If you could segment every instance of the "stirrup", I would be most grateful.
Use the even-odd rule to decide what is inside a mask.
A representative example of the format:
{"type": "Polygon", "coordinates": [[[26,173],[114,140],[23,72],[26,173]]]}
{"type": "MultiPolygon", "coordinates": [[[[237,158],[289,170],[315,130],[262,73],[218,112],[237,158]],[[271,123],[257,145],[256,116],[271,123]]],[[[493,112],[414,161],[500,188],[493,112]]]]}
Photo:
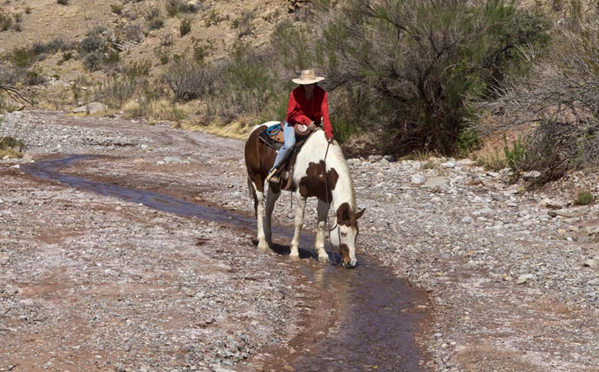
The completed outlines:
{"type": "Polygon", "coordinates": [[[280,182],[280,180],[279,176],[275,175],[279,172],[279,169],[278,168],[274,168],[269,174],[266,179],[266,182],[272,182],[276,183],[280,182]]]}

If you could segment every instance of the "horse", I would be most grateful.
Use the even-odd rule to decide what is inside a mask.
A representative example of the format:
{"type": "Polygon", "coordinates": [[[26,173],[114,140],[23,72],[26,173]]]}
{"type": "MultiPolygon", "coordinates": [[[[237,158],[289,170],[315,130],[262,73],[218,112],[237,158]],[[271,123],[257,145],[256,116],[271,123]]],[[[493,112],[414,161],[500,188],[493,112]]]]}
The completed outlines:
{"type": "MultiPolygon", "coordinates": [[[[356,243],[359,232],[357,220],[364,214],[364,209],[358,210],[350,172],[340,146],[334,141],[329,144],[323,130],[316,130],[305,142],[297,155],[293,171],[290,189],[297,199],[294,224],[295,229],[291,244],[290,259],[299,260],[299,239],[304,220],[304,212],[307,197],[316,197],[318,201],[317,213],[318,217],[318,226],[315,243],[318,260],[323,263],[329,262],[329,258],[325,250],[325,228],[331,201],[336,212],[333,227],[329,232],[332,244],[340,253],[342,267],[353,268],[357,265],[356,252],[356,243]]],[[[264,207],[265,180],[276,158],[276,151],[260,140],[259,134],[278,122],[268,122],[253,128],[245,144],[245,160],[247,171],[248,188],[254,201],[254,208],[257,221],[257,229],[258,249],[264,251],[272,247],[271,221],[275,204],[281,193],[281,186],[270,182],[266,196],[266,206],[264,207]]]]}

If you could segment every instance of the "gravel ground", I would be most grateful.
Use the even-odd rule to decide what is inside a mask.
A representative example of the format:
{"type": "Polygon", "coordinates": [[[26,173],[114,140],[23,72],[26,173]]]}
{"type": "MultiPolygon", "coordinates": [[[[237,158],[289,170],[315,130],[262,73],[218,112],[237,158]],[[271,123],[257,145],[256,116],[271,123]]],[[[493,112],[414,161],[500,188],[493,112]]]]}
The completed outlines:
{"type": "MultiPolygon", "coordinates": [[[[311,287],[294,284],[293,264],[270,255],[258,255],[248,242],[251,231],[240,232],[150,210],[137,205],[37,181],[22,175],[14,160],[0,161],[0,225],[0,370],[7,370],[19,360],[21,370],[78,370],[78,366],[96,365],[102,370],[208,370],[259,370],[264,347],[289,341],[297,331],[296,314],[305,299],[319,295],[311,287]],[[38,360],[27,369],[25,356],[38,360]],[[162,320],[158,323],[147,323],[148,316],[162,320]],[[67,301],[72,313],[63,313],[67,301]],[[242,307],[244,314],[232,313],[242,307]]],[[[599,252],[596,235],[599,231],[599,209],[595,206],[572,206],[573,196],[579,188],[599,192],[591,175],[576,174],[536,192],[524,191],[522,183],[510,184],[508,171],[488,172],[467,160],[431,158],[421,161],[396,161],[391,157],[372,156],[368,159],[349,159],[359,206],[368,208],[361,222],[360,249],[376,256],[397,274],[428,290],[433,307],[431,323],[424,325],[419,340],[430,357],[428,367],[435,371],[599,371],[599,252]]],[[[147,126],[119,119],[75,118],[55,113],[36,112],[7,114],[0,130],[25,140],[32,158],[80,153],[112,156],[111,161],[90,159],[64,171],[89,178],[149,189],[238,211],[247,215],[254,213],[246,188],[241,142],[170,129],[168,125],[147,126]]],[[[284,195],[277,206],[279,224],[290,224],[290,198],[284,195]]],[[[305,221],[315,221],[315,202],[309,202],[305,221]]]]}

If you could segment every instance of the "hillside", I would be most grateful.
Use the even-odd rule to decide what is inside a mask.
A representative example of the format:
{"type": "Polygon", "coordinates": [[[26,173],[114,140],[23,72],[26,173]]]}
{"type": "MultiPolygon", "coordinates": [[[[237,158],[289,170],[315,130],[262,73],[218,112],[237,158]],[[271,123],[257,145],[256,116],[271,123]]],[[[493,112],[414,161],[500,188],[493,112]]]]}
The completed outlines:
{"type": "MultiPolygon", "coordinates": [[[[99,27],[105,29],[101,34],[123,50],[120,56],[121,63],[125,65],[133,61],[151,61],[153,66],[160,70],[160,52],[169,55],[184,54],[196,45],[205,45],[208,56],[212,58],[224,57],[233,44],[241,40],[257,49],[267,43],[277,23],[285,19],[292,19],[295,13],[291,10],[295,1],[283,0],[245,1],[240,0],[192,1],[187,2],[158,0],[140,1],[118,1],[70,0],[67,5],[61,5],[55,0],[15,0],[1,6],[3,14],[14,17],[21,17],[19,29],[11,28],[0,33],[0,54],[10,53],[13,49],[58,39],[68,42],[81,42],[89,32],[99,27]],[[180,36],[180,27],[182,20],[190,20],[191,31],[186,35],[180,36]],[[168,13],[169,6],[180,7],[186,10],[172,10],[168,13]]],[[[82,61],[74,59],[61,64],[62,55],[56,54],[40,62],[39,66],[45,74],[58,76],[65,80],[73,79],[84,72],[82,61]]]]}

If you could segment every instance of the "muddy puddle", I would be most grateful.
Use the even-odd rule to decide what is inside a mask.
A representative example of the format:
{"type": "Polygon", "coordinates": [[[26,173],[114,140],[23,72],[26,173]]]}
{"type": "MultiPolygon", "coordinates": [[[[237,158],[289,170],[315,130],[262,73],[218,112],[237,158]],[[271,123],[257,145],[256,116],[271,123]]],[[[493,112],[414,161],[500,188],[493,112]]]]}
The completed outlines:
{"type": "MultiPolygon", "coordinates": [[[[311,234],[303,233],[300,242],[302,261],[298,264],[300,272],[312,283],[320,288],[328,298],[328,303],[333,309],[325,308],[318,311],[334,311],[336,321],[318,334],[305,334],[312,331],[309,323],[306,331],[300,333],[290,344],[297,349],[291,352],[282,351],[266,364],[265,370],[314,371],[402,371],[411,372],[426,371],[421,365],[425,357],[416,345],[415,337],[419,326],[426,316],[426,296],[393,275],[391,271],[378,264],[376,260],[358,251],[358,267],[352,270],[343,269],[332,264],[324,266],[318,263],[312,249],[314,238],[311,234]]],[[[93,156],[76,155],[54,160],[43,161],[22,167],[26,173],[47,180],[58,181],[67,186],[121,199],[125,201],[142,204],[148,207],[170,213],[207,220],[251,231],[255,230],[255,220],[241,215],[206,206],[196,204],[163,194],[92,181],[60,173],[60,169],[81,161],[96,158],[93,156]]],[[[292,235],[292,228],[272,228],[275,241],[279,243],[276,248],[281,257],[272,259],[287,259],[288,243],[292,235]]],[[[335,255],[331,255],[331,261],[339,258],[335,255]]]]}

